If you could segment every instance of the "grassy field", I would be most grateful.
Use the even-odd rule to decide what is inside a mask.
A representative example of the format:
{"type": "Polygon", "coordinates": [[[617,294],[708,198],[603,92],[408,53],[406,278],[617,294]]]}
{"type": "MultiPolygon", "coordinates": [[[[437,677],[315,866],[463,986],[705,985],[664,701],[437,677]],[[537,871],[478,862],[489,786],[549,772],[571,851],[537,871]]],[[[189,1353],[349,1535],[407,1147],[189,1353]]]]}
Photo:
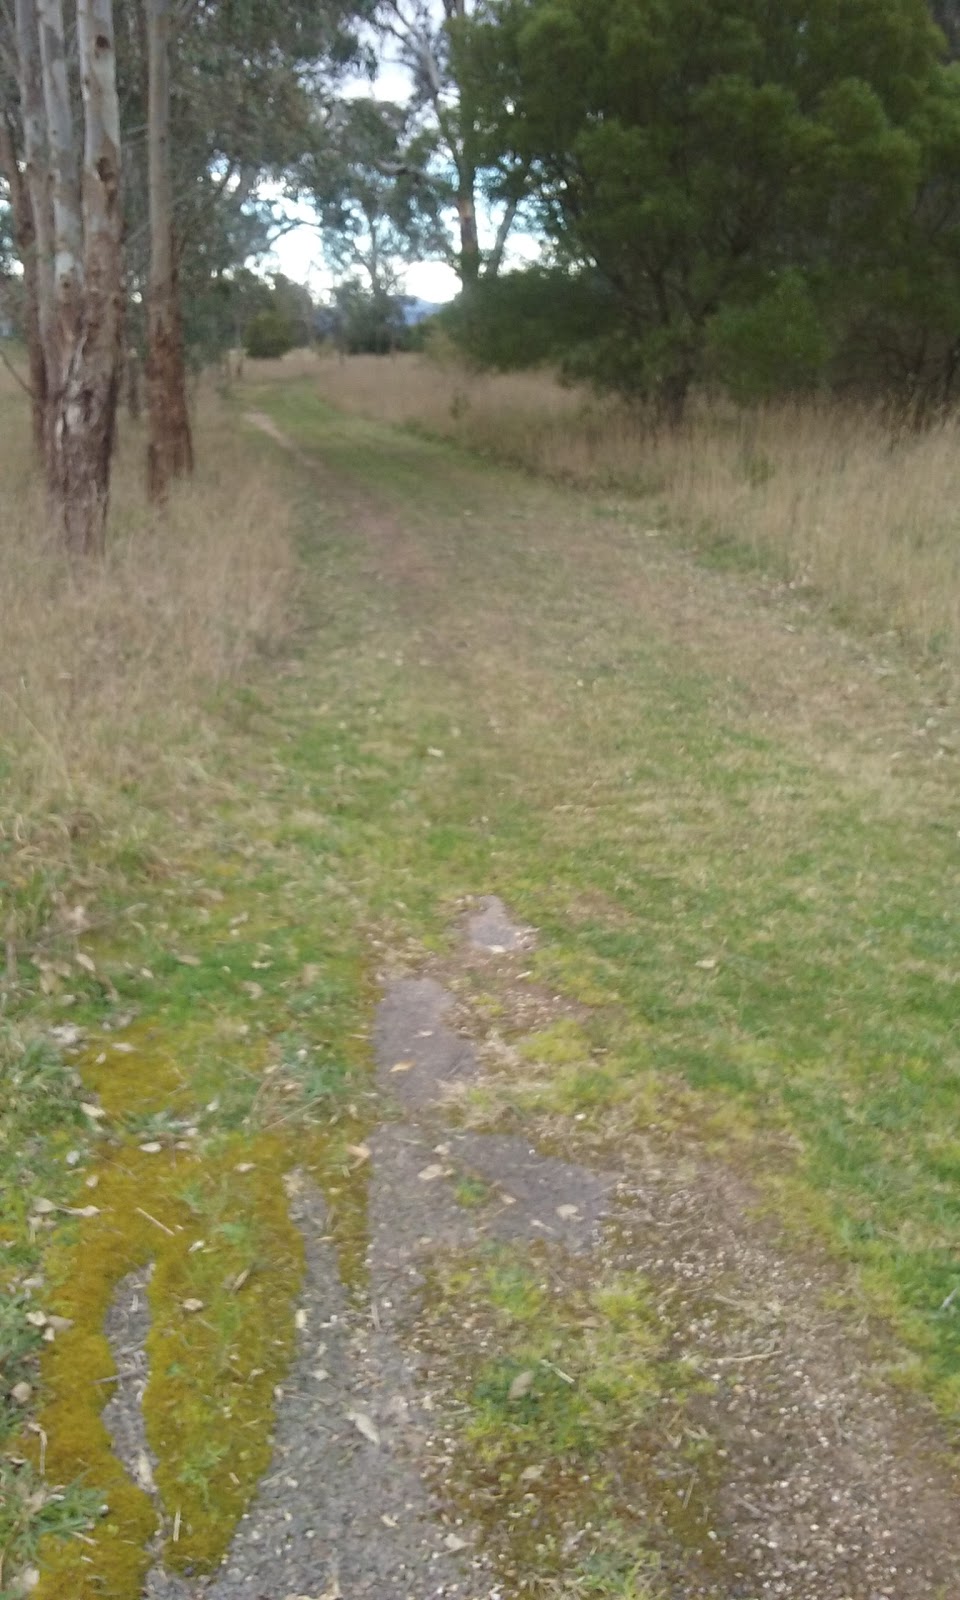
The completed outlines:
{"type": "Polygon", "coordinates": [[[883,417],[830,401],[773,405],[743,412],[721,402],[694,403],[687,426],[676,433],[657,431],[644,413],[577,388],[561,388],[548,373],[475,374],[451,359],[354,357],[344,362],[302,354],[289,357],[282,370],[314,378],[322,396],[353,414],[427,432],[498,460],[588,488],[623,491],[642,499],[650,525],[725,563],[756,563],[831,611],[836,620],[894,636],[955,670],[960,657],[960,532],[954,510],[960,490],[960,453],[955,419],[925,434],[893,436],[883,417]]]}
{"type": "MultiPolygon", "coordinates": [[[[331,1200],[344,1277],[356,1284],[364,1246],[363,1179],[349,1155],[369,1119],[367,1043],[375,950],[445,952],[462,895],[494,892],[541,931],[535,978],[581,1008],[580,1021],[526,1034],[496,1017],[509,1050],[463,1113],[479,1127],[524,1127],[567,1153],[629,1164],[642,1138],[703,1147],[754,1176],[774,1213],[848,1269],[847,1304],[885,1318],[901,1374],[960,1421],[960,1192],[956,769],[960,742],[940,671],[864,647],[755,575],[699,568],[668,545],[669,493],[634,496],[622,475],[597,473],[582,491],[482,464],[444,443],[330,405],[314,376],[254,371],[232,412],[210,408],[203,424],[201,479],[159,524],[144,520],[121,485],[116,551],[105,573],[78,585],[29,545],[27,519],[3,519],[17,581],[13,644],[5,651],[2,864],[8,954],[2,1019],[3,1311],[0,1354],[14,1377],[3,1414],[7,1440],[33,1463],[8,1474],[0,1542],[8,1564],[32,1564],[45,1532],[85,1535],[41,1546],[39,1594],[136,1596],[153,1515],[143,1492],[122,1481],[79,1375],[110,1373],[99,1324],[119,1272],[158,1259],[151,1292],[156,1348],[181,1354],[157,1365],[145,1405],[165,1512],[184,1529],[171,1563],[214,1564],[264,1462],[269,1391],[287,1357],[300,1258],[283,1210],[283,1173],[296,1163],[312,1171],[331,1200]],[[246,1406],[225,1426],[220,1401],[224,1369],[248,1377],[246,1406]],[[206,1305],[211,1337],[184,1355],[184,1303],[206,1305]],[[300,453],[286,454],[243,423],[249,408],[267,413],[300,453]],[[70,1327],[26,1323],[39,1286],[70,1327]],[[87,1487],[51,1503],[38,1477],[42,1437],[47,1480],[87,1487]],[[91,1528],[89,1494],[108,1494],[114,1515],[91,1528]],[[254,1267],[251,1295],[229,1287],[254,1267]],[[44,1430],[22,1442],[25,1413],[44,1430]]],[[[950,611],[944,537],[896,591],[950,611]]],[[[504,1346],[521,1363],[532,1335],[520,1318],[504,1346]]],[[[775,491],[759,474],[748,533],[775,491]]],[[[947,484],[946,434],[911,447],[936,453],[947,484]]],[[[8,504],[27,504],[23,469],[7,482],[8,504]]]]}

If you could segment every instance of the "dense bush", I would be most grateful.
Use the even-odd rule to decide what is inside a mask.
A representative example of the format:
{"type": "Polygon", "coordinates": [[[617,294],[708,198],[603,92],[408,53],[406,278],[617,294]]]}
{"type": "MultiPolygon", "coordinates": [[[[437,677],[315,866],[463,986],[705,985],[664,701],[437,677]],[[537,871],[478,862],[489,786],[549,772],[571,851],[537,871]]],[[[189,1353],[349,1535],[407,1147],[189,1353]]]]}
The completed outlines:
{"type": "Polygon", "coordinates": [[[269,359],[281,357],[295,346],[295,332],[291,324],[280,312],[265,309],[254,316],[246,328],[244,344],[247,355],[255,359],[269,359]]]}
{"type": "Polygon", "coordinates": [[[538,219],[568,273],[534,275],[466,300],[450,324],[466,351],[497,366],[564,355],[580,371],[611,387],[655,397],[666,414],[679,415],[691,385],[712,379],[742,398],[822,384],[891,396],[920,409],[948,401],[960,386],[960,75],[923,0],[642,0],[493,0],[464,44],[484,127],[485,154],[527,172],[538,219]]]}

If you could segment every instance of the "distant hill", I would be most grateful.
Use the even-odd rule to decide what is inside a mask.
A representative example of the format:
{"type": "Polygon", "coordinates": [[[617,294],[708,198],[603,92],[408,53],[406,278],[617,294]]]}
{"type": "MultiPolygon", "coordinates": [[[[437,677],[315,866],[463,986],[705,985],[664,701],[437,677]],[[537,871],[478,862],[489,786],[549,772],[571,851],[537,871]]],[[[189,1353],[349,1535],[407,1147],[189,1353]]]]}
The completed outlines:
{"type": "Polygon", "coordinates": [[[441,304],[427,301],[419,298],[405,296],[400,298],[400,305],[405,325],[409,327],[414,327],[433,316],[443,309],[441,304]]]}

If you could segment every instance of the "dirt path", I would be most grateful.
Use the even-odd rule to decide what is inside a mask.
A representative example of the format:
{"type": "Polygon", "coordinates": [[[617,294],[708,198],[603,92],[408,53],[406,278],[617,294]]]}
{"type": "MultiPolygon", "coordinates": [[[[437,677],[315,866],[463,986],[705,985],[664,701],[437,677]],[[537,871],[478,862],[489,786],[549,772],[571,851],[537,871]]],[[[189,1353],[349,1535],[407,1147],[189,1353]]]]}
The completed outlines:
{"type": "MultiPolygon", "coordinates": [[[[498,1039],[542,1003],[527,971],[530,938],[493,898],[481,904],[453,962],[439,971],[457,989],[457,1006],[432,977],[393,977],[380,1008],[376,1040],[381,1087],[401,1112],[371,1137],[370,1306],[376,1328],[359,1339],[366,1372],[365,1411],[402,1460],[418,1462],[441,1505],[468,1513],[454,1535],[467,1546],[446,1574],[442,1521],[430,1527],[431,1499],[404,1489],[407,1533],[391,1545],[368,1520],[342,1566],[332,1539],[328,1564],[348,1594],[614,1593],[573,1572],[551,1580],[528,1555],[518,1560],[509,1521],[531,1517],[576,1548],[577,1508],[538,1505],[538,1488],[483,1496],[471,1471],[468,1445],[447,1439],[446,1469],[436,1467],[435,1406],[448,1407],[443,1429],[463,1406],[461,1372],[484,1361],[484,1336],[449,1330],[446,1350],[429,1334],[432,1261],[500,1239],[529,1246],[556,1287],[587,1272],[626,1271],[649,1285],[672,1355],[703,1382],[677,1402],[675,1429],[648,1421],[633,1445],[649,1455],[643,1469],[620,1462],[621,1485],[662,1565],[656,1591],[679,1596],[788,1596],[795,1600],[906,1600],[960,1593],[960,1560],[953,1537],[957,1483],[946,1439],[926,1408],[885,1384],[877,1325],[826,1309],[838,1270],[814,1251],[792,1256],[758,1215],[757,1190],[700,1148],[651,1135],[617,1171],[546,1158],[526,1136],[467,1133],[458,1127],[465,1099],[484,1068],[465,1032],[490,1033],[473,1003],[498,996],[498,1039]],[[465,1178],[483,1188],[477,1209],[457,1206],[456,1188],[465,1178]],[[705,1463],[690,1467],[692,1437],[710,1441],[705,1463]],[[468,1516],[480,1495],[480,1527],[468,1516]]],[[[655,548],[636,580],[636,604],[711,673],[729,663],[732,633],[738,640],[739,676],[720,679],[726,703],[816,743],[822,758],[842,779],[873,790],[880,806],[903,803],[900,774],[911,773],[913,806],[937,790],[936,757],[951,744],[950,715],[929,686],[919,741],[916,692],[904,699],[902,671],[837,633],[825,634],[742,583],[699,572],[655,548]]],[[[427,606],[417,640],[427,659],[451,662],[467,651],[473,694],[493,705],[509,632],[488,615],[457,618],[455,639],[433,612],[434,564],[410,530],[353,489],[366,508],[357,525],[404,607],[427,606]]],[[[613,580],[615,545],[580,552],[593,584],[613,580]]],[[[362,1500],[364,1445],[353,1440],[355,1469],[344,1473],[343,1504],[362,1500]]]]}

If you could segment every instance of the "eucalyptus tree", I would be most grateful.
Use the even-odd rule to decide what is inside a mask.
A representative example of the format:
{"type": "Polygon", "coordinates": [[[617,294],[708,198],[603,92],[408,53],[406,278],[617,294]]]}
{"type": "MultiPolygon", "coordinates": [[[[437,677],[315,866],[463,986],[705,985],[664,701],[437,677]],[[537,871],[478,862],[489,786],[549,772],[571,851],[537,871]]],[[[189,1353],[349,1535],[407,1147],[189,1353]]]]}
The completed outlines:
{"type": "Polygon", "coordinates": [[[103,545],[114,437],[123,309],[122,265],[121,143],[111,0],[77,0],[75,36],[70,51],[61,0],[17,0],[13,16],[5,14],[8,70],[16,80],[16,103],[9,86],[3,117],[7,136],[4,164],[24,260],[26,312],[35,437],[42,451],[52,515],[70,552],[78,555],[99,551],[103,545]]]}
{"type": "Polygon", "coordinates": [[[317,110],[309,151],[295,168],[296,194],[309,197],[315,209],[325,260],[338,280],[360,282],[373,300],[383,304],[398,292],[404,263],[438,254],[445,236],[437,191],[423,174],[431,155],[432,135],[417,127],[409,108],[364,96],[330,101],[317,110]]]}
{"type": "Polygon", "coordinates": [[[469,46],[476,26],[490,20],[489,0],[443,0],[439,10],[435,0],[378,0],[377,20],[383,35],[389,40],[412,78],[411,113],[423,126],[433,147],[433,160],[422,170],[421,196],[433,185],[435,207],[454,210],[456,242],[442,241],[440,252],[467,287],[484,275],[495,278],[503,263],[506,247],[527,192],[528,164],[501,146],[495,150],[486,142],[469,46]],[[478,211],[489,212],[494,228],[494,241],[486,252],[481,248],[478,211]]]}

